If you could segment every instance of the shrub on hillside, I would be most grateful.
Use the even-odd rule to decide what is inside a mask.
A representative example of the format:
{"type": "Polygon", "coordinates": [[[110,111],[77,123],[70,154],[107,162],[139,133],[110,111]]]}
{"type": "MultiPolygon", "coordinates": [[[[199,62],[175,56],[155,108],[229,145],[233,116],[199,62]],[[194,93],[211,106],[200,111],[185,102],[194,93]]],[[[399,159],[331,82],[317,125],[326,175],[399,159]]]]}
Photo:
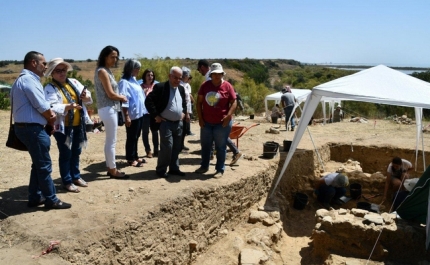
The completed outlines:
{"type": "Polygon", "coordinates": [[[246,104],[254,109],[256,113],[264,112],[264,104],[266,95],[270,94],[272,92],[263,84],[256,84],[254,80],[246,76],[244,79],[235,86],[236,91],[240,94],[245,104],[246,104]]]}
{"type": "Polygon", "coordinates": [[[0,109],[4,110],[9,108],[10,106],[10,101],[9,94],[4,92],[0,92],[0,109]]]}

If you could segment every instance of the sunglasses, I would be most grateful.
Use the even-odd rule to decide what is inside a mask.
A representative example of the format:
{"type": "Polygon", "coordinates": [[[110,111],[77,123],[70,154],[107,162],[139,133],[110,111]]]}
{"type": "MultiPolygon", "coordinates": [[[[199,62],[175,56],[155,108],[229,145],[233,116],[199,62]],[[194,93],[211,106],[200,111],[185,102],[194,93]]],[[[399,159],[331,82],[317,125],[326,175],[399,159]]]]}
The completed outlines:
{"type": "Polygon", "coordinates": [[[52,72],[59,74],[64,73],[68,72],[67,71],[66,67],[65,69],[56,69],[52,72]]]}

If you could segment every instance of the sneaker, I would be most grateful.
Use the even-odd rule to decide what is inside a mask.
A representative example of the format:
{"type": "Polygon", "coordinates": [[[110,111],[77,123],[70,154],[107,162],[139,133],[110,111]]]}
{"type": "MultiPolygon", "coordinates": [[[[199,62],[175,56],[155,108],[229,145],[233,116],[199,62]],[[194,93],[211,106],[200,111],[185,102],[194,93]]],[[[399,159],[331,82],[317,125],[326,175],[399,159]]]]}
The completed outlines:
{"type": "Polygon", "coordinates": [[[59,199],[56,203],[52,204],[45,204],[45,208],[48,209],[66,209],[71,208],[71,204],[64,202],[63,202],[60,200],[59,199]]]}
{"type": "Polygon", "coordinates": [[[232,160],[230,164],[230,166],[233,165],[235,165],[239,159],[241,159],[243,157],[243,153],[240,152],[238,153],[235,155],[234,155],[232,160]]]}
{"type": "Polygon", "coordinates": [[[294,131],[294,128],[291,128],[291,131],[294,131]]]}
{"type": "Polygon", "coordinates": [[[222,171],[218,171],[214,174],[214,178],[218,179],[222,177],[223,176],[223,172],[222,171]]]}
{"type": "Polygon", "coordinates": [[[207,172],[208,170],[208,168],[205,168],[202,167],[198,168],[198,169],[194,171],[194,173],[203,174],[207,172]]]}

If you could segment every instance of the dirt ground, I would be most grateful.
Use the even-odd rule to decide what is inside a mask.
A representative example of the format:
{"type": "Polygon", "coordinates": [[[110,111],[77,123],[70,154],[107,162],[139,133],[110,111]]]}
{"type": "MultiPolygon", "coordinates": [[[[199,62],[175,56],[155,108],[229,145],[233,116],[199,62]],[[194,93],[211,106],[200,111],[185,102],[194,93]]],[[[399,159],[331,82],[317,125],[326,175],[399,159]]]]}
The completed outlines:
{"type": "MultiPolygon", "coordinates": [[[[131,176],[129,180],[116,180],[107,178],[103,151],[104,133],[88,133],[89,146],[81,155],[82,178],[89,182],[89,187],[80,189],[81,193],[67,193],[61,185],[57,160],[58,152],[54,137],[51,138],[51,154],[53,162],[53,177],[59,198],[72,204],[71,210],[56,210],[46,211],[42,208],[26,208],[27,190],[31,162],[28,153],[13,150],[5,147],[8,129],[9,111],[0,111],[0,137],[3,143],[0,148],[0,264],[16,265],[21,264],[65,264],[55,252],[39,258],[31,258],[41,254],[50,241],[59,239],[62,244],[79,239],[82,243],[98,239],[85,236],[89,230],[108,228],[118,220],[141,214],[148,211],[168,199],[172,199],[190,190],[227,184],[254,174],[258,170],[276,162],[280,156],[270,159],[262,158],[263,144],[268,141],[274,141],[282,144],[282,140],[292,140],[294,132],[286,131],[282,125],[280,134],[269,134],[265,131],[276,125],[267,122],[261,115],[254,120],[239,121],[243,125],[249,126],[254,123],[261,123],[239,138],[239,148],[247,156],[238,162],[238,166],[227,166],[224,176],[220,179],[215,179],[210,176],[214,173],[214,164],[208,174],[200,175],[192,173],[199,165],[200,158],[199,131],[197,123],[192,123],[192,131],[197,135],[186,137],[186,145],[191,151],[180,155],[181,170],[187,173],[186,177],[181,178],[174,176],[167,179],[159,179],[155,174],[156,158],[146,158],[147,162],[143,168],[128,167],[125,161],[125,127],[119,128],[117,146],[117,166],[131,176]],[[26,230],[26,237],[21,235],[26,230]],[[33,244],[35,240],[41,244],[33,244]]],[[[346,121],[335,124],[309,126],[309,132],[317,146],[329,142],[351,144],[392,146],[394,148],[406,148],[415,149],[415,125],[400,125],[384,120],[372,120],[367,123],[353,123],[346,121]]],[[[312,230],[315,224],[314,215],[316,208],[310,208],[304,211],[293,211],[284,222],[282,264],[311,264],[309,243],[312,230]]],[[[236,236],[247,231],[249,224],[243,223],[223,239],[216,243],[193,264],[219,264],[223,257],[227,257],[232,254],[225,246],[236,236]]],[[[306,131],[298,148],[313,149],[312,140],[306,131]]],[[[429,134],[424,134],[424,150],[430,150],[429,134]]],[[[141,142],[138,149],[143,157],[143,146],[141,142]]],[[[231,160],[231,151],[227,156],[227,161],[231,160]]],[[[414,161],[411,157],[405,158],[414,161]]]]}

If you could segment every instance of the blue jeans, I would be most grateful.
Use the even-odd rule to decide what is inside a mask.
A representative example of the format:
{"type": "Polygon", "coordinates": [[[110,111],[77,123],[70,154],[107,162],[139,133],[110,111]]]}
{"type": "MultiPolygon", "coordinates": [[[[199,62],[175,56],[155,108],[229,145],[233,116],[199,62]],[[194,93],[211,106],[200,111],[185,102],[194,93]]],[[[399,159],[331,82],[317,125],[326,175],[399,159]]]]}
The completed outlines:
{"type": "MultiPolygon", "coordinates": [[[[71,184],[73,180],[77,180],[81,177],[80,174],[79,165],[80,155],[82,151],[79,134],[82,133],[80,126],[75,126],[73,130],[74,134],[73,134],[71,150],[65,144],[67,137],[66,135],[60,132],[55,132],[54,134],[59,152],[59,170],[63,185],[71,184]]],[[[68,134],[70,127],[65,126],[65,133],[68,134]]]]}
{"type": "Polygon", "coordinates": [[[338,199],[346,194],[346,189],[342,187],[337,187],[329,186],[325,184],[322,184],[317,191],[317,200],[323,203],[330,203],[334,198],[334,200],[338,199]]]}
{"type": "Polygon", "coordinates": [[[131,124],[130,127],[126,127],[126,137],[127,135],[125,148],[126,152],[126,160],[129,161],[134,161],[138,159],[139,159],[138,154],[138,140],[140,136],[142,129],[143,117],[133,120],[131,120],[131,124]]]}
{"type": "Polygon", "coordinates": [[[179,161],[178,157],[180,152],[182,148],[182,134],[183,126],[182,119],[178,121],[165,121],[161,122],[160,127],[160,149],[157,162],[156,172],[163,174],[167,172],[167,168],[168,166],[170,171],[175,171],[179,170],[179,161]]]}
{"type": "Polygon", "coordinates": [[[216,155],[216,160],[217,158],[215,169],[220,172],[224,172],[225,168],[226,150],[227,140],[231,131],[232,125],[231,120],[227,127],[223,127],[221,123],[219,124],[215,124],[205,123],[204,127],[200,129],[200,136],[202,149],[201,152],[202,161],[201,163],[201,167],[207,169],[209,168],[210,158],[212,147],[212,143],[216,144],[215,145],[216,155]]]}
{"type": "Polygon", "coordinates": [[[151,130],[152,136],[152,141],[154,148],[154,153],[158,153],[159,146],[159,142],[158,129],[151,128],[151,115],[148,114],[143,116],[142,132],[142,136],[143,144],[145,148],[146,153],[147,152],[151,151],[151,148],[149,144],[149,140],[148,135],[150,130],[151,130]]]}
{"type": "Polygon", "coordinates": [[[239,153],[240,152],[239,150],[233,141],[228,137],[227,140],[227,145],[229,148],[233,153],[233,155],[235,155],[239,153]]]}
{"type": "Polygon", "coordinates": [[[191,133],[190,128],[190,122],[187,122],[184,118],[183,123],[183,130],[182,139],[182,143],[181,147],[183,148],[185,145],[185,137],[191,133]]]}
{"type": "MultiPolygon", "coordinates": [[[[285,108],[284,107],[285,118],[286,128],[288,131],[288,120],[290,116],[291,115],[294,108],[294,106],[289,106],[285,108]]],[[[293,112],[293,115],[291,117],[291,128],[294,129],[295,125],[295,116],[293,112]]]]}
{"type": "Polygon", "coordinates": [[[56,195],[56,190],[51,176],[52,170],[52,161],[49,152],[51,143],[50,138],[45,131],[43,126],[39,124],[15,124],[14,126],[16,135],[27,147],[32,160],[29,185],[29,196],[28,198],[30,202],[38,202],[45,198],[46,200],[46,204],[51,205],[55,203],[59,200],[56,195]]]}

